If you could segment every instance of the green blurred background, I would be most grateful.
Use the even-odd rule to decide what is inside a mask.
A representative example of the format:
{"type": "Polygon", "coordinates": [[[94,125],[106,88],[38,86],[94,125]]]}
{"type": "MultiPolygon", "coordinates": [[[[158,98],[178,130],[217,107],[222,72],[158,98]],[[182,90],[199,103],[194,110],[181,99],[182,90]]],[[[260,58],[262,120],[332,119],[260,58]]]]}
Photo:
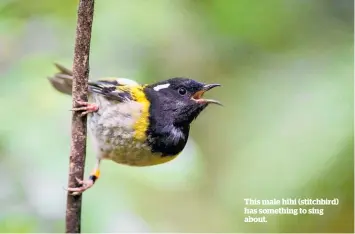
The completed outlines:
{"type": "MultiPolygon", "coordinates": [[[[84,194],[82,216],[82,232],[353,232],[354,221],[353,98],[353,19],[354,3],[350,0],[158,0],[96,0],[90,59],[92,80],[101,76],[129,77],[143,83],[149,83],[175,76],[187,76],[201,81],[222,83],[223,88],[216,89],[207,96],[221,100],[225,107],[211,106],[194,122],[188,146],[178,158],[167,164],[145,168],[133,168],[108,161],[102,163],[102,175],[95,187],[84,194]],[[287,197],[318,198],[340,198],[340,206],[326,207],[324,216],[298,215],[268,216],[268,223],[244,223],[244,198],[270,199],[287,197]]],[[[68,158],[70,147],[71,98],[57,93],[48,83],[46,77],[56,71],[51,63],[58,62],[71,68],[73,56],[77,1],[69,0],[1,0],[0,5],[0,104],[1,108],[0,123],[0,232],[64,232],[66,193],[63,189],[67,184],[68,158]]],[[[96,162],[92,144],[88,144],[86,176],[96,162]]]]}

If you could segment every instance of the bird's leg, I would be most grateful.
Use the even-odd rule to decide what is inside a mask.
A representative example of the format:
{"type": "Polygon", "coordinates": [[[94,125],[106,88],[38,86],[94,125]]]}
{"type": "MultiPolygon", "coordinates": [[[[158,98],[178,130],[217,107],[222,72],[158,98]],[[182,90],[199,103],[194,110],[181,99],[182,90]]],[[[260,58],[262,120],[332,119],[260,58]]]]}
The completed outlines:
{"type": "Polygon", "coordinates": [[[77,195],[83,192],[92,187],[97,179],[99,178],[100,174],[100,168],[99,170],[100,164],[100,159],[98,159],[95,167],[93,171],[90,175],[88,180],[81,180],[77,178],[76,177],[77,182],[82,186],[75,188],[68,188],[67,190],[73,193],[70,195],[77,195]]]}
{"type": "Polygon", "coordinates": [[[72,111],[84,111],[81,114],[81,116],[87,115],[89,113],[96,112],[99,108],[97,104],[85,102],[83,101],[76,101],[77,104],[81,106],[82,107],[77,107],[72,109],[72,111]]]}

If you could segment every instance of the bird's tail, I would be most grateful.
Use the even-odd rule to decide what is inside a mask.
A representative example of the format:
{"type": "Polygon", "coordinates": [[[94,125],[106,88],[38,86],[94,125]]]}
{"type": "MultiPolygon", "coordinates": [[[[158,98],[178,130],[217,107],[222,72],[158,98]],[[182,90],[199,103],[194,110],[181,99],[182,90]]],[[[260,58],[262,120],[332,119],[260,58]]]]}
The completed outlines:
{"type": "Polygon", "coordinates": [[[56,64],[55,65],[59,71],[59,72],[55,74],[51,77],[48,77],[49,80],[53,87],[60,92],[63,93],[71,95],[72,93],[72,84],[73,72],[70,70],[59,64],[54,63],[56,64]]]}

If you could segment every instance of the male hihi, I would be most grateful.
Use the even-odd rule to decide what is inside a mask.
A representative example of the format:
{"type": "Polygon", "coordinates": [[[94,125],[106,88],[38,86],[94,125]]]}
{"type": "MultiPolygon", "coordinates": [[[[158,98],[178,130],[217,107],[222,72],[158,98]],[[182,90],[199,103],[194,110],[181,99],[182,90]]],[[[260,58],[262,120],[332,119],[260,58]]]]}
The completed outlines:
{"type": "MultiPolygon", "coordinates": [[[[120,164],[135,166],[150,166],[165,163],[175,158],[184,148],[187,142],[191,123],[210,103],[222,105],[217,101],[203,98],[204,92],[221,85],[217,84],[204,84],[188,78],[174,78],[149,85],[141,85],[132,80],[121,78],[112,78],[93,81],[89,81],[89,102],[79,101],[73,111],[82,111],[82,115],[88,114],[88,127],[94,141],[97,159],[96,165],[88,180],[77,180],[81,186],[76,188],[68,188],[75,196],[91,187],[100,175],[100,161],[105,158],[120,164]]],[[[63,93],[71,94],[72,86],[72,72],[60,65],[56,64],[59,72],[49,79],[54,88],[63,93]]]]}

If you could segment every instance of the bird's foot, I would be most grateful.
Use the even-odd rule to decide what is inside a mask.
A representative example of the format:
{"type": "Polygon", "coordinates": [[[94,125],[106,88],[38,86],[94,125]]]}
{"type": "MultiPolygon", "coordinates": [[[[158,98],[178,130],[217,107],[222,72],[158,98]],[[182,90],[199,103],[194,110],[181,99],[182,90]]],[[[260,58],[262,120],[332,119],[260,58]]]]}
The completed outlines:
{"type": "Polygon", "coordinates": [[[88,114],[89,113],[96,112],[99,108],[97,104],[85,102],[83,101],[77,101],[76,103],[80,106],[82,107],[77,107],[72,109],[72,111],[84,111],[81,114],[81,116],[84,116],[88,114]]]}
{"type": "Polygon", "coordinates": [[[81,185],[80,187],[70,188],[70,187],[66,189],[67,191],[72,192],[71,195],[75,195],[74,196],[82,193],[92,187],[97,179],[100,177],[100,173],[99,166],[100,161],[99,159],[97,165],[91,174],[88,180],[83,180],[79,179],[76,177],[77,182],[81,185]]]}
{"type": "Polygon", "coordinates": [[[94,184],[94,180],[90,179],[86,180],[81,180],[77,178],[76,177],[77,182],[81,185],[80,187],[72,188],[67,188],[66,190],[73,193],[70,194],[73,195],[74,195],[74,196],[82,193],[93,186],[94,184]]]}

